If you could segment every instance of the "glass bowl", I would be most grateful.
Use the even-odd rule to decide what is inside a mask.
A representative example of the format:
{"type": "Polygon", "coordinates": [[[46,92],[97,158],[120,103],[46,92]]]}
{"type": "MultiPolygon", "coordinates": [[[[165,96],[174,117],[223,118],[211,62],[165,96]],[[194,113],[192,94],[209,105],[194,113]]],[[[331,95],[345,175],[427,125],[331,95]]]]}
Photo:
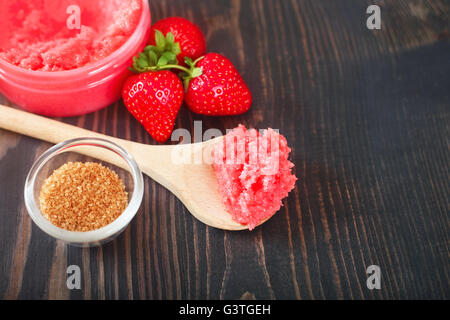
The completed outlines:
{"type": "Polygon", "coordinates": [[[129,224],[138,210],[142,202],[144,187],[142,173],[132,155],[118,145],[108,140],[96,138],[76,138],[59,143],[42,154],[33,165],[26,179],[24,193],[25,204],[30,217],[39,228],[47,234],[68,244],[78,246],[94,246],[103,244],[110,241],[120,234],[129,224]],[[119,217],[108,225],[95,230],[83,232],[71,231],[57,227],[44,217],[40,209],[39,200],[40,192],[45,179],[61,166],[69,161],[92,162],[99,163],[115,171],[122,180],[128,193],[128,205],[119,217]],[[100,153],[110,161],[106,162],[84,155],[94,151],[100,153]]]}

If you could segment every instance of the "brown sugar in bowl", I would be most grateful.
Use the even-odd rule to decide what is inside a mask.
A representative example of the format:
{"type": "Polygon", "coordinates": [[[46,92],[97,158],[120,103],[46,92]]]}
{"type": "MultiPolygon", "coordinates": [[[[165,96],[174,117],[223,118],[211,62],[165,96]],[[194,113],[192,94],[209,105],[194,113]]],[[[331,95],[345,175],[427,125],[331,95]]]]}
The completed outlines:
{"type": "Polygon", "coordinates": [[[124,184],[116,172],[96,162],[68,162],[57,169],[45,180],[40,192],[40,208],[45,218],[58,227],[71,231],[81,231],[85,232],[98,229],[107,225],[117,219],[127,206],[128,202],[128,195],[124,184]]]}

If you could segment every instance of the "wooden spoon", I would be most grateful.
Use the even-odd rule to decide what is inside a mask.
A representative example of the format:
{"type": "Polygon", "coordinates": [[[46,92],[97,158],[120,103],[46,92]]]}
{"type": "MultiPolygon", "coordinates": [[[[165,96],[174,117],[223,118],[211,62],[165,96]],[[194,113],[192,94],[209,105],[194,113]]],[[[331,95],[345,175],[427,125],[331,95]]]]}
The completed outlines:
{"type": "MultiPolygon", "coordinates": [[[[121,146],[133,155],[141,170],[147,175],[165,187],[181,200],[186,207],[197,219],[210,226],[227,230],[241,230],[248,228],[232,220],[231,215],[226,211],[221,199],[216,178],[212,166],[206,161],[202,161],[203,154],[210,154],[211,146],[220,141],[222,136],[202,143],[191,144],[154,146],[142,144],[108,136],[26,112],[0,105],[0,128],[5,129],[49,142],[58,143],[70,139],[84,137],[93,137],[106,139],[121,146]],[[196,163],[174,163],[174,154],[187,154],[198,161],[196,163]]],[[[113,162],[100,151],[91,151],[88,155],[106,162],[113,162]]]]}

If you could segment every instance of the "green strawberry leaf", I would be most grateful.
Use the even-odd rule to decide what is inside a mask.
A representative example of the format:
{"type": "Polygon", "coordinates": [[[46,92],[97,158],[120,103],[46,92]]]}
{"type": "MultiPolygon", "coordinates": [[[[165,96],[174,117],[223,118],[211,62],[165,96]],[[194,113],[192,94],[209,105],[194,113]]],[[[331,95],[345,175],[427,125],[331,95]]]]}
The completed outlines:
{"type": "Polygon", "coordinates": [[[172,44],[176,43],[175,42],[175,39],[173,34],[170,32],[169,31],[166,35],[166,39],[167,43],[172,44]]]}
{"type": "Polygon", "coordinates": [[[157,53],[154,53],[156,52],[152,50],[148,52],[149,60],[151,66],[155,66],[157,65],[158,57],[157,53]]]}
{"type": "Polygon", "coordinates": [[[166,57],[165,56],[161,56],[158,61],[157,64],[158,67],[162,66],[167,65],[168,61],[166,57]]]}
{"type": "Polygon", "coordinates": [[[156,47],[157,51],[161,53],[164,52],[166,45],[166,41],[164,36],[161,31],[157,30],[155,30],[155,39],[156,47]]]}
{"type": "Polygon", "coordinates": [[[176,64],[177,59],[177,55],[175,53],[167,51],[168,52],[166,52],[161,56],[164,57],[167,59],[168,63],[175,64],[176,64]]]}
{"type": "Polygon", "coordinates": [[[188,57],[184,57],[184,60],[187,66],[188,65],[189,67],[193,67],[193,66],[194,63],[192,59],[188,57]]]}
{"type": "Polygon", "coordinates": [[[179,43],[177,42],[173,44],[172,52],[176,54],[178,56],[181,52],[181,48],[179,43]]]}
{"type": "Polygon", "coordinates": [[[203,69],[201,68],[193,68],[191,76],[193,78],[195,78],[202,75],[203,73],[203,69]]]}
{"type": "Polygon", "coordinates": [[[148,52],[153,48],[151,47],[155,47],[152,45],[148,45],[144,48],[143,52],[147,54],[148,54],[148,52]]]}
{"type": "Polygon", "coordinates": [[[136,70],[136,69],[132,67],[128,67],[127,69],[132,72],[136,74],[140,73],[136,70]]]}
{"type": "Polygon", "coordinates": [[[147,55],[141,52],[138,57],[137,62],[138,66],[141,68],[145,68],[149,66],[149,61],[147,55]]]}

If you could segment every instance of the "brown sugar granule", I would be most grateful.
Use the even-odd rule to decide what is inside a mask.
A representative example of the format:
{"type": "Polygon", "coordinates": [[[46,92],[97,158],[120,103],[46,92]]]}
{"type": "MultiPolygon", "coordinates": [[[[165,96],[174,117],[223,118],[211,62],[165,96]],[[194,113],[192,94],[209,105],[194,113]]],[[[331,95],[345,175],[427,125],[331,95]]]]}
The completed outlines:
{"type": "Polygon", "coordinates": [[[72,231],[88,231],[100,228],[112,222],[124,211],[128,204],[128,196],[123,183],[116,172],[98,163],[88,162],[68,162],[53,172],[53,174],[45,180],[40,193],[40,207],[44,217],[56,226],[72,231]]]}

